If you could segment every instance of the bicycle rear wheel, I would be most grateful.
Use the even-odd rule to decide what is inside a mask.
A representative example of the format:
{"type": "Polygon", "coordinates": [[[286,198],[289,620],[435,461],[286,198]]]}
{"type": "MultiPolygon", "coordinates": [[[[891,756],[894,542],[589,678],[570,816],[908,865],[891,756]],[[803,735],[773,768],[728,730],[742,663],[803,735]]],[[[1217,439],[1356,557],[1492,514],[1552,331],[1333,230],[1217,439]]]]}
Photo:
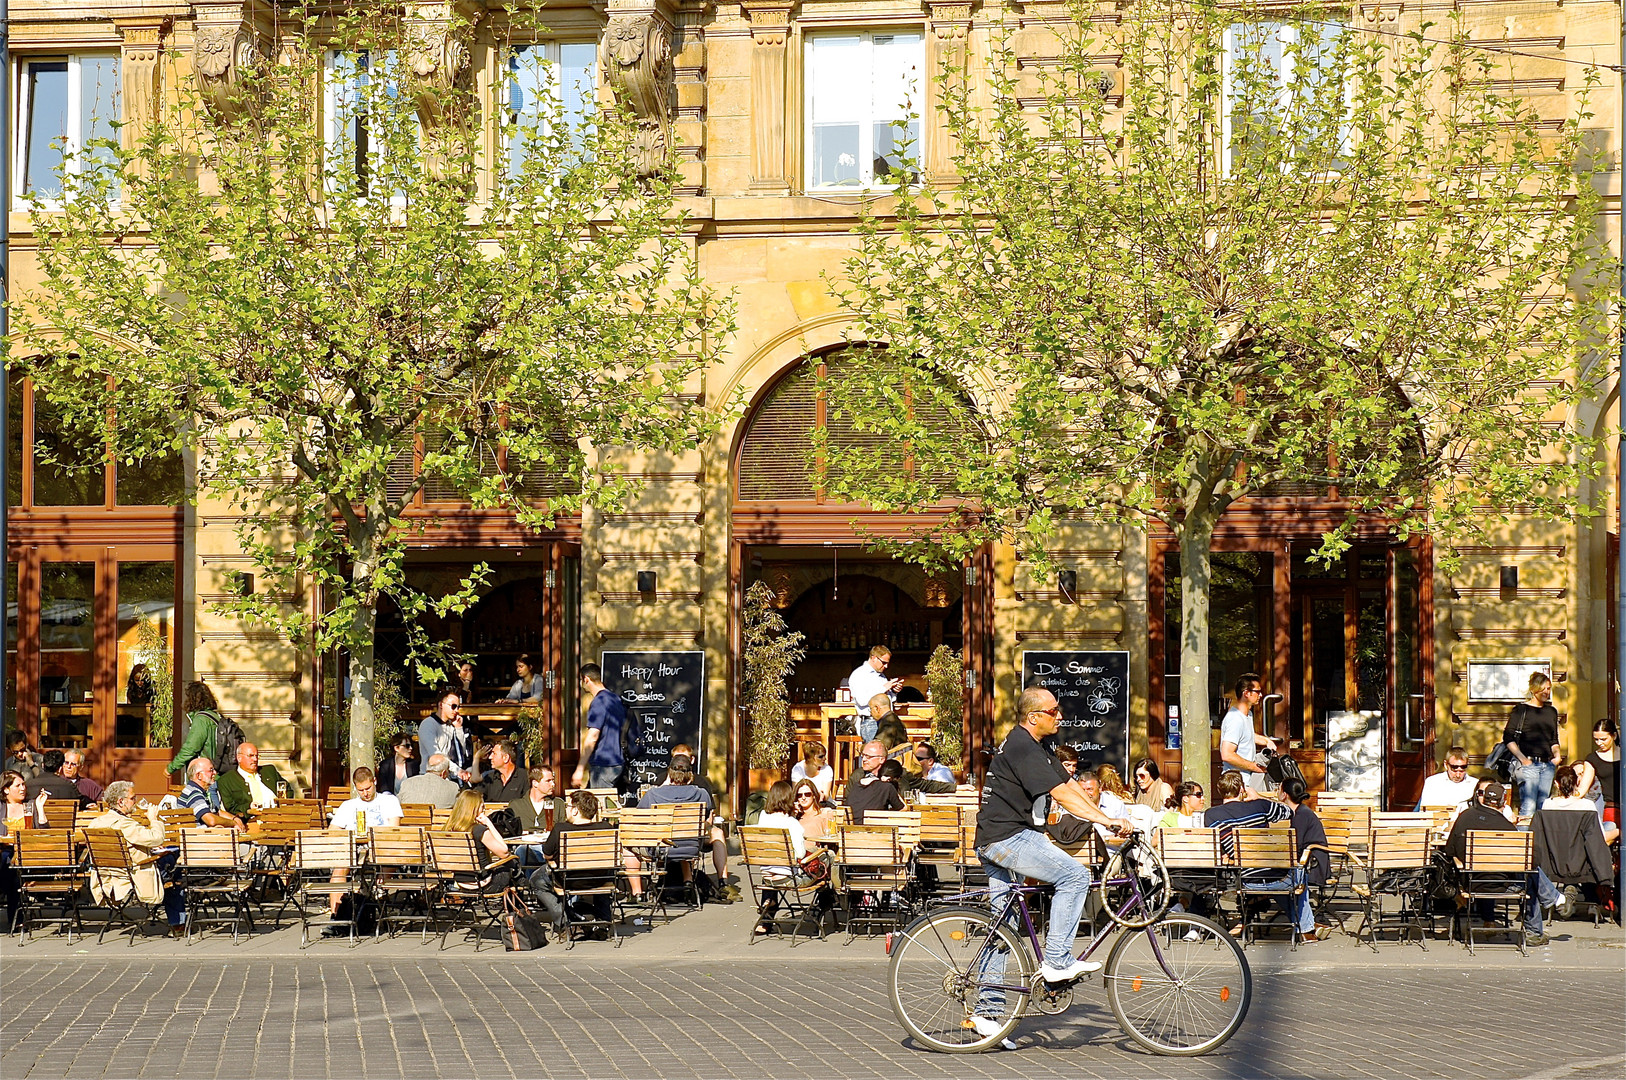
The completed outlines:
{"type": "Polygon", "coordinates": [[[990,913],[983,908],[953,907],[933,910],[917,919],[893,938],[889,976],[889,993],[897,1019],[911,1036],[932,1050],[953,1053],[979,1052],[997,1044],[1011,1032],[1025,1010],[1033,961],[1010,926],[995,926],[990,913]],[[995,1022],[997,1031],[985,1026],[985,1034],[971,1025],[973,1015],[995,1022]]]}
{"type": "Polygon", "coordinates": [[[1220,925],[1191,914],[1174,914],[1143,930],[1123,930],[1108,956],[1104,973],[1109,1003],[1123,1031],[1145,1048],[1164,1055],[1196,1056],[1221,1046],[1240,1026],[1251,1003],[1251,972],[1240,947],[1220,925]]]}

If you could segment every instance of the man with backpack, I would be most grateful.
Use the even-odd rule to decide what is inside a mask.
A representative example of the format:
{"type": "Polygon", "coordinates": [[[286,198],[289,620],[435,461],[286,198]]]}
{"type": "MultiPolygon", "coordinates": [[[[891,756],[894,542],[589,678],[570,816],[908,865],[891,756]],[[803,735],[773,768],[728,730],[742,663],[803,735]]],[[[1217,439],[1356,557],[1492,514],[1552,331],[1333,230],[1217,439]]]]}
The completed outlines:
{"type": "Polygon", "coordinates": [[[235,722],[224,716],[212,691],[201,680],[186,684],[183,696],[183,710],[189,723],[182,746],[166,768],[172,774],[183,769],[197,757],[206,757],[215,764],[217,772],[236,768],[238,748],[246,741],[245,733],[235,722]]]}
{"type": "Polygon", "coordinates": [[[573,788],[618,789],[626,766],[628,746],[623,745],[631,734],[626,706],[621,696],[605,687],[601,665],[587,664],[581,668],[580,681],[583,691],[592,695],[586,721],[578,765],[573,775],[573,788]]]}

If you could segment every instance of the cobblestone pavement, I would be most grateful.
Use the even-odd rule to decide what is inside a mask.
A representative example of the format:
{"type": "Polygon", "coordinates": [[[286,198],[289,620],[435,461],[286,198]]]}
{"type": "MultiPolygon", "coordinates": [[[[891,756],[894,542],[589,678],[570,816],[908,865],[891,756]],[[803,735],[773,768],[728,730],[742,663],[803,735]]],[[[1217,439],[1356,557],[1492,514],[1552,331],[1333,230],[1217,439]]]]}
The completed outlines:
{"type": "Polygon", "coordinates": [[[158,938],[127,946],[51,939],[0,947],[0,1074],[10,1080],[53,1077],[309,1077],[794,1078],[1035,1077],[1210,1078],[1435,1077],[1597,1080],[1626,1076],[1626,973],[1618,928],[1578,931],[1525,958],[1508,949],[1386,945],[1379,954],[1342,940],[1289,951],[1279,944],[1251,947],[1256,993],[1245,1028],[1219,1052],[1201,1059],[1155,1058],[1140,1051],[1117,1029],[1098,984],[1082,987],[1073,1010],[1059,1017],[1030,1016],[1018,1030],[1019,1050],[958,1058],[922,1052],[904,1037],[885,1000],[885,955],[879,941],[744,945],[748,912],[740,906],[687,915],[614,949],[598,942],[511,956],[490,945],[477,956],[466,943],[442,952],[411,937],[355,947],[320,941],[302,953],[294,930],[263,933],[235,948],[226,937],[189,947],[158,938]]]}

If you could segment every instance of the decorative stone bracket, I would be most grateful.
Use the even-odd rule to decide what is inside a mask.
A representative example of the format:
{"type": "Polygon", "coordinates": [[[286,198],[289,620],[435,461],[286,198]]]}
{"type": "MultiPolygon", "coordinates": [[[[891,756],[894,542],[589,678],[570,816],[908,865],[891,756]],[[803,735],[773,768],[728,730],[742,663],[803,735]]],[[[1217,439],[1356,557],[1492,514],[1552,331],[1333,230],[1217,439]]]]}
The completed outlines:
{"type": "Polygon", "coordinates": [[[414,83],[413,98],[422,124],[428,133],[448,123],[462,123],[473,105],[471,54],[468,34],[483,12],[469,3],[458,0],[427,0],[416,5],[406,29],[405,66],[414,83]]]}
{"type": "Polygon", "coordinates": [[[257,0],[235,3],[194,3],[195,25],[192,58],[192,66],[205,106],[218,121],[230,122],[241,117],[247,103],[243,95],[245,79],[268,58],[272,42],[269,26],[270,13],[267,5],[257,0]]]}
{"type": "Polygon", "coordinates": [[[795,0],[743,0],[742,7],[749,19],[753,44],[751,51],[752,147],[751,185],[753,189],[770,192],[788,192],[789,182],[786,146],[787,40],[795,0]]]}
{"type": "Polygon", "coordinates": [[[673,155],[671,129],[678,99],[671,50],[676,25],[671,7],[662,0],[608,0],[609,21],[600,40],[599,61],[607,83],[631,111],[638,126],[632,150],[639,176],[651,176],[670,167],[673,155]]]}

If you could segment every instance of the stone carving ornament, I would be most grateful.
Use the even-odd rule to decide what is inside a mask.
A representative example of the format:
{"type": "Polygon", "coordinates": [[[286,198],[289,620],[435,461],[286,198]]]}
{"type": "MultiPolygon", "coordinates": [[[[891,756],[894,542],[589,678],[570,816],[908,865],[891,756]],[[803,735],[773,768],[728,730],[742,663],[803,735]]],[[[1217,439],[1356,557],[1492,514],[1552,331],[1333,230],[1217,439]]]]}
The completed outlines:
{"type": "Polygon", "coordinates": [[[261,62],[262,54],[253,29],[239,21],[225,23],[201,24],[197,27],[194,41],[193,64],[206,106],[220,119],[229,120],[237,118],[244,110],[243,88],[245,80],[261,62]]]}
{"type": "Polygon", "coordinates": [[[670,127],[676,101],[671,45],[671,26],[651,14],[613,17],[603,34],[600,47],[600,64],[610,85],[633,113],[639,126],[632,146],[641,176],[653,175],[666,167],[670,156],[670,127]]]}
{"type": "Polygon", "coordinates": [[[463,98],[469,91],[471,82],[470,49],[460,29],[448,20],[415,21],[408,29],[407,68],[418,84],[415,99],[420,116],[427,126],[446,118],[449,101],[463,98]]]}

